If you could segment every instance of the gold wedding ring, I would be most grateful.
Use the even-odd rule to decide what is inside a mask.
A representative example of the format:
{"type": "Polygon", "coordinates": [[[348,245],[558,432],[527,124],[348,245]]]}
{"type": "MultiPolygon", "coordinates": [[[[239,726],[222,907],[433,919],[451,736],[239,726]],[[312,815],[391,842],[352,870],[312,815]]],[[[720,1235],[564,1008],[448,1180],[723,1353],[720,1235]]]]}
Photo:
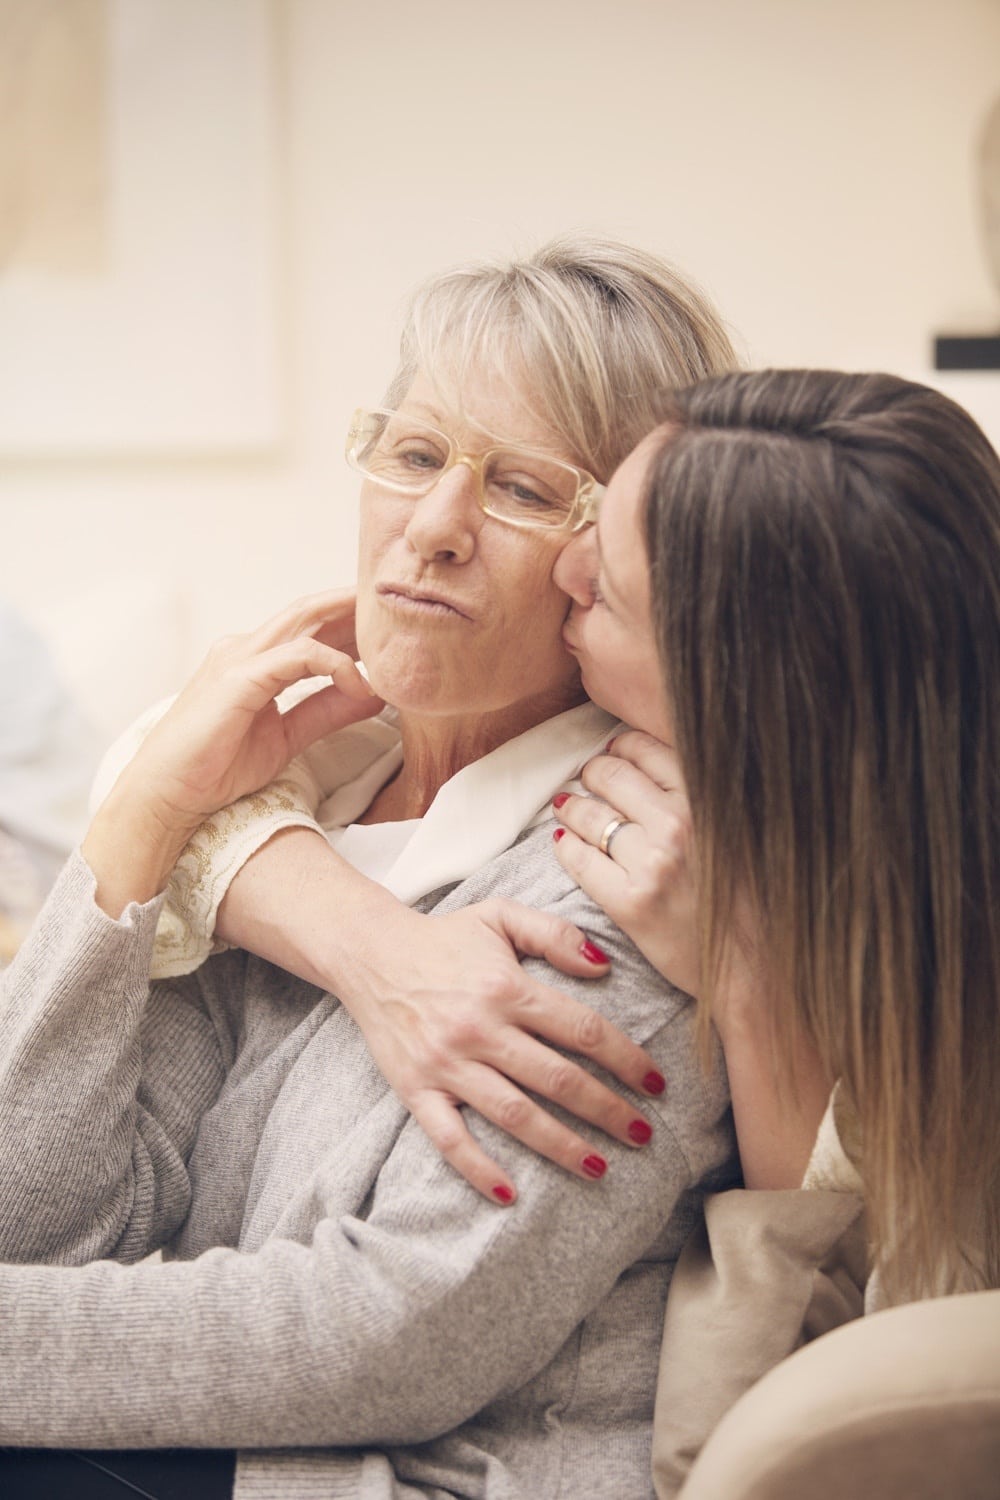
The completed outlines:
{"type": "Polygon", "coordinates": [[[604,829],[600,837],[598,846],[602,854],[610,856],[610,850],[611,842],[622,827],[626,826],[626,820],[616,816],[610,820],[604,829]]]}

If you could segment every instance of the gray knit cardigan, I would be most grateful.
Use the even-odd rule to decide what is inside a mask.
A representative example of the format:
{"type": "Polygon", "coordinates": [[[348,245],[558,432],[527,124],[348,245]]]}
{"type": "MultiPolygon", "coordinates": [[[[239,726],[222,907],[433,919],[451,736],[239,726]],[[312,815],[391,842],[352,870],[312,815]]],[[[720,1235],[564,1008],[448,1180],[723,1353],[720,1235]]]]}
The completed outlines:
{"type": "Polygon", "coordinates": [[[661,1101],[634,1100],[655,1126],[652,1144],[637,1150],[599,1139],[611,1165],[603,1180],[588,1185],[528,1152],[469,1111],[470,1128],[511,1169],[520,1193],[513,1209],[491,1206],[445,1165],[376,1071],[357,1026],[335,998],[241,952],[225,953],[184,979],[147,983],[158,901],[109,919],[95,904],[92,875],[79,854],[69,861],[33,935],[4,976],[0,999],[0,1371],[0,1444],[92,1447],[207,1446],[238,1448],[237,1500],[475,1496],[496,1500],[650,1496],[651,1421],[664,1303],[673,1262],[698,1215],[703,1192],[732,1180],[733,1141],[722,1059],[706,1075],[695,1055],[691,1002],[664,982],[559,867],[545,823],[474,876],[422,903],[442,913],[493,894],[514,897],[579,922],[614,959],[610,978],[579,983],[532,961],[530,968],[596,1006],[652,1052],[668,1081],[661,1101]],[[162,1247],[163,1263],[142,1259],[162,1247]]]}

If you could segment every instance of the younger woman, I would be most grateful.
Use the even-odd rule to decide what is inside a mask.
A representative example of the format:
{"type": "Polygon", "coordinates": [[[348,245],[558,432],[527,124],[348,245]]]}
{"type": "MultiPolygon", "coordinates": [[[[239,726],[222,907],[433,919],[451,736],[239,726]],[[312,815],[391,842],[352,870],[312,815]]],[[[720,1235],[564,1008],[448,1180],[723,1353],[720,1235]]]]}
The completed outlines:
{"type": "MultiPolygon", "coordinates": [[[[823,1074],[839,1081],[834,1114],[854,1133],[881,1298],[895,1301],[1000,1283],[1000,1138],[994,1114],[1000,1031],[1000,462],[966,412],[936,392],[889,376],[775,371],[713,379],[678,395],[666,425],[640,446],[613,478],[598,524],[561,554],[556,577],[575,599],[565,632],[591,696],[672,746],[628,735],[583,775],[592,799],[568,798],[557,813],[578,836],[559,840],[559,857],[663,972],[700,999],[725,1041],[741,1143],[781,1125],[790,1083],[788,1062],[800,1048],[799,1093],[817,1099],[823,1074]]],[[[803,1142],[789,1138],[774,1186],[794,1186],[803,1142]]]]}

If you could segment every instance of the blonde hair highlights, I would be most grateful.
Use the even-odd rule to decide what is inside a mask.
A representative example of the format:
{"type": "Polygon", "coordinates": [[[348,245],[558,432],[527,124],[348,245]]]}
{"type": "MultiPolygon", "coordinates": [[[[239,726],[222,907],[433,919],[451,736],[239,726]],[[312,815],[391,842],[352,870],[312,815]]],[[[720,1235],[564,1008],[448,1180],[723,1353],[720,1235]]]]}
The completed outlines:
{"type": "Polygon", "coordinates": [[[602,481],[661,419],[671,389],[737,367],[737,358],[720,318],[698,288],[658,257],[609,240],[569,236],[556,239],[526,259],[459,267],[429,280],[414,296],[401,340],[401,363],[386,395],[386,405],[398,405],[419,368],[437,380],[447,378],[457,400],[486,374],[514,385],[579,463],[602,481]]]}

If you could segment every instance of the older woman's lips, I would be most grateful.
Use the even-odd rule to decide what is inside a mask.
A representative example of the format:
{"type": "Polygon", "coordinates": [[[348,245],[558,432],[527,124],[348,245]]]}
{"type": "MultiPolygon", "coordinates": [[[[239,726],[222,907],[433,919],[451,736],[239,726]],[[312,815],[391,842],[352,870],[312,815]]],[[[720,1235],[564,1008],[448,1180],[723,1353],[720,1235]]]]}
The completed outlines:
{"type": "Polygon", "coordinates": [[[430,618],[472,618],[468,611],[444,595],[436,592],[413,589],[399,585],[384,584],[378,586],[376,591],[381,600],[392,608],[404,613],[430,618]]]}

